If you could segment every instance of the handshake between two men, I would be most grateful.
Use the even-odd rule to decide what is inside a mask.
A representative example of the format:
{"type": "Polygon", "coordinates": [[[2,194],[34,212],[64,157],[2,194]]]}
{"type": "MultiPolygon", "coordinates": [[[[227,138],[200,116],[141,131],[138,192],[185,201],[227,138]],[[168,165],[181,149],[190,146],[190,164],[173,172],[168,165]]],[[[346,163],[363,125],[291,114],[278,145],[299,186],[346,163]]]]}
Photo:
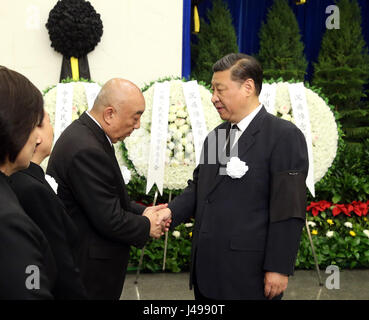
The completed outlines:
{"type": "Polygon", "coordinates": [[[166,231],[168,231],[172,220],[171,219],[172,216],[171,211],[168,207],[168,204],[162,204],[160,205],[148,207],[144,210],[143,215],[147,217],[150,221],[150,236],[157,239],[161,237],[166,231]]]}

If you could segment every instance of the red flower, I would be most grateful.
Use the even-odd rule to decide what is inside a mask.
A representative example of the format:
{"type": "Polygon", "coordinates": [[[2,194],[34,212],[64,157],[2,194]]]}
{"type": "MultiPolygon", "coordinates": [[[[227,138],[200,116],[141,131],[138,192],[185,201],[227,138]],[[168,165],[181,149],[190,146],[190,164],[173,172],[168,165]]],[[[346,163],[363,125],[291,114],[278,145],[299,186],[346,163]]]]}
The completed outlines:
{"type": "Polygon", "coordinates": [[[353,207],[353,211],[359,216],[366,216],[368,212],[368,202],[364,203],[360,201],[353,201],[352,203],[353,207]]]}
{"type": "Polygon", "coordinates": [[[307,211],[310,211],[311,209],[313,217],[314,216],[317,216],[319,212],[325,211],[326,209],[330,208],[332,204],[329,202],[325,200],[321,200],[323,201],[315,202],[311,202],[309,206],[307,207],[307,211]]]}
{"type": "Polygon", "coordinates": [[[352,212],[354,208],[353,207],[351,204],[346,205],[344,204],[333,204],[334,207],[332,211],[333,216],[336,216],[342,212],[346,215],[351,217],[350,212],[352,212]]]}

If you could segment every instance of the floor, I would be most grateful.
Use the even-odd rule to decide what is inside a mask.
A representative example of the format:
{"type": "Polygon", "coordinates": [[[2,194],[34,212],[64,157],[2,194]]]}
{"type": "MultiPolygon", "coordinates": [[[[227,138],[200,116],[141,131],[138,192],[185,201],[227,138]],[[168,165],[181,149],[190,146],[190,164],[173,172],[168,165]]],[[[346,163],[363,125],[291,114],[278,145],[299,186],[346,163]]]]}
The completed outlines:
{"type": "MultiPolygon", "coordinates": [[[[339,275],[333,281],[333,273],[325,273],[326,270],[321,270],[321,275],[323,286],[319,286],[318,274],[313,270],[296,270],[294,276],[290,277],[288,287],[284,295],[284,300],[369,300],[369,269],[362,269],[360,270],[340,270],[339,275]],[[327,289],[332,286],[339,287],[339,289],[327,289]]],[[[129,273],[126,277],[125,283],[121,298],[123,300],[194,300],[193,291],[189,290],[188,282],[189,277],[189,273],[154,273],[146,273],[140,274],[137,286],[135,283],[136,277],[136,273],[129,273]]]]}

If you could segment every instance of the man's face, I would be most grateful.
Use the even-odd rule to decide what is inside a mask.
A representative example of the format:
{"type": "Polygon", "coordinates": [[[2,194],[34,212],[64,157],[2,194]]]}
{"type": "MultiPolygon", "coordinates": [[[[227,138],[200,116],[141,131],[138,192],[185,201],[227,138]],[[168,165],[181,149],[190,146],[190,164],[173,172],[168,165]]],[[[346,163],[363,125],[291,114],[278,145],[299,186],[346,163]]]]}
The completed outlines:
{"type": "Polygon", "coordinates": [[[119,108],[114,108],[113,118],[110,124],[109,133],[108,135],[113,144],[119,141],[122,141],[132,133],[136,129],[140,128],[140,119],[145,109],[145,102],[143,97],[137,97],[126,102],[125,105],[119,108]]]}
{"type": "Polygon", "coordinates": [[[229,70],[214,72],[212,79],[212,89],[213,93],[211,101],[213,103],[222,119],[231,122],[237,122],[240,120],[239,118],[247,99],[245,88],[238,82],[231,80],[231,71],[229,70]]]}

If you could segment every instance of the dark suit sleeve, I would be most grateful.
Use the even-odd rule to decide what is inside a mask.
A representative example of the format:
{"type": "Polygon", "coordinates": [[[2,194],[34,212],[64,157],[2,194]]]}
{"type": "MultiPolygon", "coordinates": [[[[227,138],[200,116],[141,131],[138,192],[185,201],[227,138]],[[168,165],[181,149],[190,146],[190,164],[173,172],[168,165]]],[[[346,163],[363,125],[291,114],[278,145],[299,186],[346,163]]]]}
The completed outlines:
{"type": "Polygon", "coordinates": [[[41,232],[33,222],[24,214],[15,211],[2,216],[0,222],[0,299],[20,300],[53,299],[50,280],[47,273],[46,261],[47,257],[51,257],[50,249],[47,243],[43,238],[41,232]],[[35,289],[29,289],[26,285],[27,277],[31,283],[36,284],[36,282],[31,281],[32,277],[37,277],[36,267],[39,271],[40,287],[35,289]],[[27,270],[28,266],[32,269],[27,270]]]}
{"type": "Polygon", "coordinates": [[[168,204],[168,206],[172,213],[172,221],[170,229],[173,229],[181,223],[185,222],[185,221],[194,216],[195,211],[196,207],[197,189],[198,173],[199,175],[200,165],[195,168],[193,175],[193,180],[189,180],[187,186],[181,195],[176,196],[173,201],[168,204]]]}
{"type": "Polygon", "coordinates": [[[306,211],[306,191],[305,182],[308,170],[308,156],[305,138],[301,131],[296,127],[287,126],[280,137],[272,153],[270,165],[271,182],[270,187],[269,226],[264,265],[264,270],[289,275],[293,275],[296,256],[298,251],[302,229],[304,224],[306,211]]]}
{"type": "Polygon", "coordinates": [[[122,242],[127,245],[133,245],[137,247],[143,247],[149,238],[150,226],[150,220],[146,217],[138,215],[123,209],[120,202],[119,191],[116,190],[115,173],[111,165],[111,161],[108,155],[98,149],[86,149],[79,152],[73,159],[67,171],[67,178],[71,187],[74,196],[80,205],[90,222],[101,235],[113,241],[122,242]]]}
{"type": "Polygon", "coordinates": [[[146,208],[145,206],[135,202],[136,201],[131,201],[130,206],[131,204],[131,212],[135,214],[142,215],[144,211],[146,208]]]}
{"type": "MultiPolygon", "coordinates": [[[[21,184],[22,180],[18,181],[14,180],[18,188],[17,193],[18,198],[25,211],[40,228],[43,232],[48,240],[54,256],[58,269],[58,278],[55,290],[55,295],[57,299],[86,299],[86,294],[85,289],[82,283],[80,273],[75,264],[74,258],[66,236],[66,232],[62,216],[65,213],[63,208],[47,188],[46,186],[36,183],[31,184],[24,183],[22,188],[21,184]]],[[[22,177],[18,174],[17,178],[22,177]]]]}

